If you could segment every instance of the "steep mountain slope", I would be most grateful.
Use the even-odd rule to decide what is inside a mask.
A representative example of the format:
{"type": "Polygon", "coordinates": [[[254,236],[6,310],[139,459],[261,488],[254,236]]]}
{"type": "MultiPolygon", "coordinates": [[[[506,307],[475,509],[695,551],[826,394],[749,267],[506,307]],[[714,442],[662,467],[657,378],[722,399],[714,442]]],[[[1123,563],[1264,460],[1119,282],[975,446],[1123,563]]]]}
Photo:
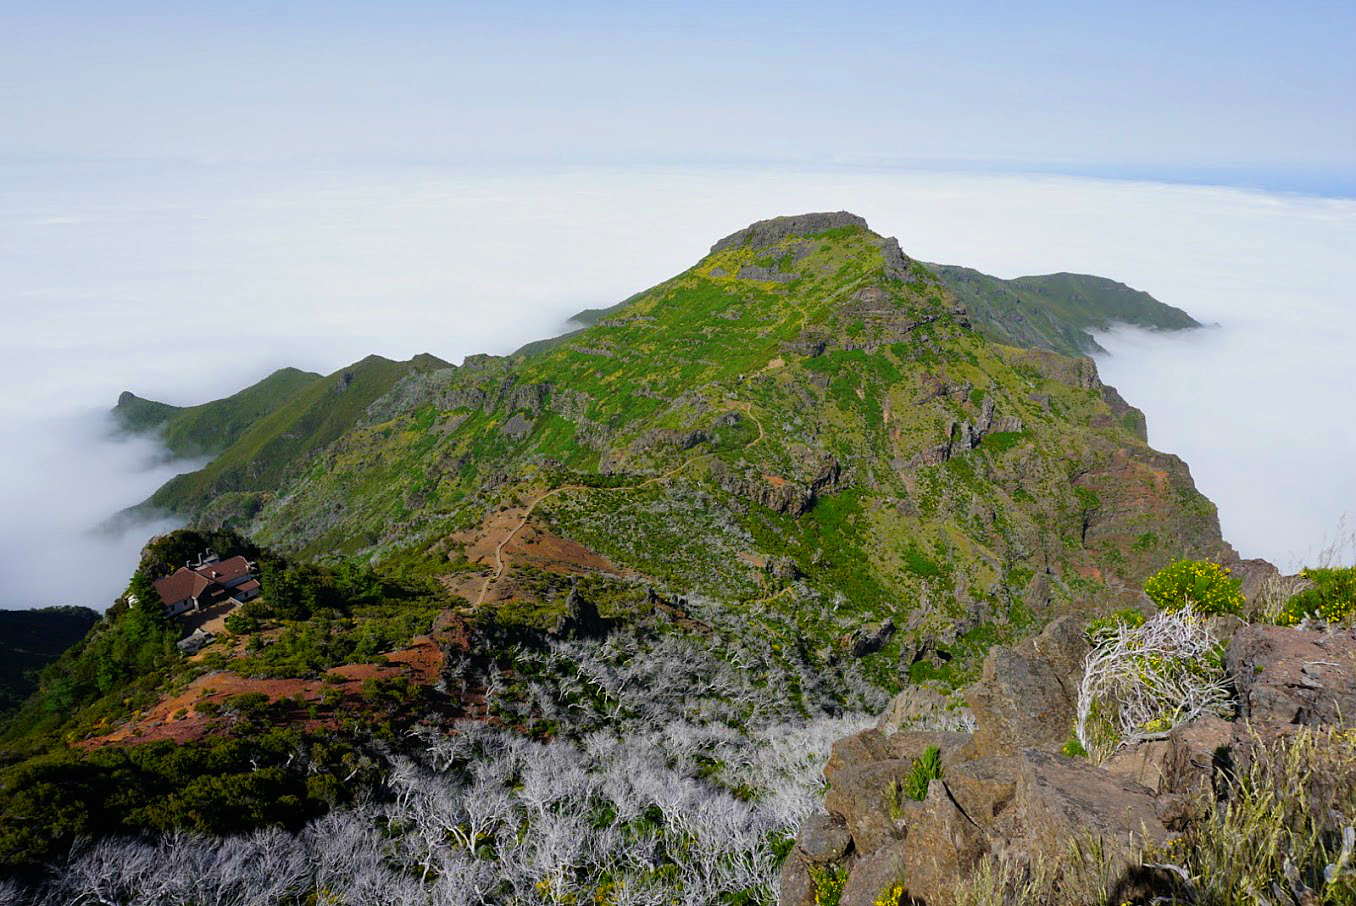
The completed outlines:
{"type": "Polygon", "coordinates": [[[179,513],[199,512],[213,501],[230,501],[232,495],[274,491],[282,485],[295,465],[352,428],[369,405],[409,375],[448,367],[446,362],[424,354],[406,362],[394,362],[374,355],[327,377],[283,368],[262,381],[228,398],[193,407],[169,411],[152,409],[162,406],[124,392],[114,413],[127,427],[146,424],[150,410],[163,417],[157,428],[171,452],[183,456],[217,454],[203,469],[174,478],[141,506],[179,513]]]}
{"type": "Polygon", "coordinates": [[[791,833],[819,802],[827,741],[859,729],[899,690],[927,697],[940,726],[961,727],[970,718],[952,691],[972,679],[992,644],[1025,637],[1059,611],[1094,613],[1140,602],[1142,579],[1177,554],[1236,560],[1182,462],[1146,446],[1141,415],[1097,379],[1091,360],[993,341],[936,275],[852,215],[838,212],[761,221],[722,240],[694,267],[632,298],[581,332],[511,358],[471,357],[458,368],[424,357],[407,364],[373,359],[305,385],[234,436],[213,463],[164,487],[153,499],[218,532],[178,532],[149,544],[129,591],[206,546],[258,560],[263,594],[220,619],[216,641],[187,658],[173,644],[188,627],[125,596],[88,636],[44,673],[41,687],[0,731],[0,872],[27,871],[26,883],[73,902],[109,880],[129,898],[169,886],[227,902],[371,902],[495,903],[600,902],[771,903],[791,833]],[[240,872],[209,856],[225,852],[264,869],[240,872]],[[73,840],[100,840],[68,857],[73,840]],[[185,882],[168,864],[194,866],[185,882]]]}
{"type": "MultiPolygon", "coordinates": [[[[413,367],[386,391],[346,397],[342,419],[330,416],[336,396],[312,387],[303,421],[291,405],[243,434],[221,459],[159,491],[152,502],[195,514],[199,525],[246,528],[260,542],[314,557],[355,554],[421,566],[473,602],[526,606],[545,625],[563,605],[565,576],[591,573],[638,577],[678,594],[702,594],[742,603],[770,637],[828,654],[842,635],[879,633],[879,680],[889,688],[899,657],[915,677],[931,675],[1062,608],[1100,609],[1137,600],[1143,578],[1171,555],[1235,557],[1220,537],[1214,507],[1196,491],[1183,462],[1146,446],[1141,415],[1099,382],[1091,361],[991,341],[937,275],[847,213],[764,220],[721,241],[695,267],[629,300],[592,326],[528,356],[470,358],[460,367],[413,367]]],[[[1040,298],[1052,323],[1098,324],[1130,292],[1127,319],[1164,307],[1109,282],[1058,276],[1011,282],[1027,298],[1040,298]]]]}
{"type": "Polygon", "coordinates": [[[948,265],[930,265],[935,273],[967,310],[982,333],[1003,344],[1046,348],[1068,355],[1077,356],[1102,350],[1089,331],[1109,329],[1115,322],[1153,329],[1178,330],[1201,326],[1186,313],[1120,283],[1100,277],[1063,273],[1003,280],[968,268],[948,265]]]}
{"type": "MultiPolygon", "coordinates": [[[[1064,273],[1021,277],[1007,281],[969,268],[947,265],[927,265],[964,306],[972,323],[982,334],[1007,345],[1043,348],[1075,357],[1101,350],[1089,330],[1104,330],[1119,322],[1152,329],[1177,330],[1201,326],[1185,312],[1156,300],[1150,295],[1102,277],[1064,273]]],[[[608,308],[584,309],[568,319],[575,328],[562,336],[532,342],[518,349],[514,355],[531,355],[551,348],[628,306],[635,296],[608,308]]]]}

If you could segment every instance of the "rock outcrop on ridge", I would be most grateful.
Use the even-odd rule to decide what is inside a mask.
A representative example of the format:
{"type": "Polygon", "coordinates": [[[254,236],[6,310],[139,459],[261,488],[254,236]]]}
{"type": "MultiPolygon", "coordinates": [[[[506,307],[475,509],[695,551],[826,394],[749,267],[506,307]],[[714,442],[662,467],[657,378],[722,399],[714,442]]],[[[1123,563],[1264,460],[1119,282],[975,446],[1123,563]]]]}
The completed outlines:
{"type": "Polygon", "coordinates": [[[994,647],[985,662],[982,678],[966,692],[975,723],[971,733],[900,728],[919,712],[923,723],[937,718],[936,704],[918,690],[906,690],[878,726],[835,742],[824,773],[828,785],[823,812],[806,821],[783,868],[780,906],[815,906],[815,873],[845,872],[840,906],[872,906],[901,885],[910,903],[950,903],[957,885],[971,877],[985,856],[1043,868],[1056,878],[1075,847],[1095,842],[1104,854],[1109,902],[1123,902],[1144,894],[1153,875],[1138,859],[1143,847],[1161,847],[1183,828],[1187,796],[1206,790],[1223,797],[1228,778],[1241,769],[1256,748],[1286,737],[1302,726],[1348,725],[1356,714],[1356,634],[1244,624],[1233,634],[1224,661],[1239,693],[1235,720],[1207,717],[1178,726],[1162,736],[1121,750],[1100,766],[1061,753],[1075,718],[1076,690],[1088,648],[1082,621],[1068,615],[1051,623],[1042,633],[1014,647],[994,647]],[[901,797],[899,791],[919,755],[930,746],[939,749],[942,776],[931,781],[922,802],[901,797]]]}

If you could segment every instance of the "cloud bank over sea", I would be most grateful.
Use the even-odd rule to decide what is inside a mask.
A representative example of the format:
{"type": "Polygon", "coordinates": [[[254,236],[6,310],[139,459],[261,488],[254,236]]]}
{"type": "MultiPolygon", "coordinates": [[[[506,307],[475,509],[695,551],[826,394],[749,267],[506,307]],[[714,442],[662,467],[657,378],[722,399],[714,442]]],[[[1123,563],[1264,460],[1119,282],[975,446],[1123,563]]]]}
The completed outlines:
{"type": "Polygon", "coordinates": [[[612,304],[689,266],[717,239],[756,219],[811,210],[852,209],[922,260],[968,265],[1004,277],[1059,271],[1092,273],[1119,280],[1188,311],[1211,328],[1175,335],[1116,329],[1103,337],[1102,376],[1147,413],[1151,443],[1186,458],[1201,489],[1219,505],[1224,534],[1243,553],[1291,567],[1317,553],[1356,504],[1356,431],[1349,410],[1356,379],[1356,201],[1222,188],[1037,175],[922,172],[866,167],[748,169],[607,167],[504,169],[403,165],[310,168],[236,164],[164,164],[134,163],[6,164],[0,197],[0,294],[6,317],[0,350],[0,573],[7,577],[0,608],[74,603],[105,607],[120,590],[152,525],[119,535],[86,531],[143,497],[184,465],[167,464],[151,441],[110,438],[105,413],[123,389],[181,405],[226,395],[285,365],[329,373],[372,352],[398,359],[426,351],[455,362],[476,352],[502,353],[559,330],[574,310],[612,304]]]}

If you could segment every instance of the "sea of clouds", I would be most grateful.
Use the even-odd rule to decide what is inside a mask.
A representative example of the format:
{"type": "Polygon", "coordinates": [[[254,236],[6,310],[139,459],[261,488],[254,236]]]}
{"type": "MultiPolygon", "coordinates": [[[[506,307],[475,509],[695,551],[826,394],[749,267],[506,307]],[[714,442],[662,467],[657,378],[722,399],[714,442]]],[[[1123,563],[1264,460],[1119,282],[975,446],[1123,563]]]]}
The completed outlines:
{"type": "Polygon", "coordinates": [[[166,462],[153,441],[112,437],[107,412],[122,390],[182,405],[227,395],[285,364],[328,373],[371,352],[399,359],[427,351],[454,362],[476,351],[500,353],[559,331],[572,311],[614,303],[693,264],[715,240],[758,218],[812,210],[852,209],[919,259],[972,266],[1003,277],[1068,270],[1113,277],[1184,309],[1212,327],[1176,336],[1117,329],[1103,337],[1102,375],[1147,413],[1151,442],[1188,460],[1200,488],[1218,504],[1225,535],[1243,553],[1292,567],[1317,555],[1356,506],[1356,289],[1356,201],[1219,188],[1027,175],[958,174],[877,169],[573,168],[497,171],[415,166],[320,168],[121,163],[6,166],[0,191],[0,559],[0,608],[74,603],[105,607],[121,589],[146,536],[168,523],[109,533],[95,528],[186,466],[166,462]]]}

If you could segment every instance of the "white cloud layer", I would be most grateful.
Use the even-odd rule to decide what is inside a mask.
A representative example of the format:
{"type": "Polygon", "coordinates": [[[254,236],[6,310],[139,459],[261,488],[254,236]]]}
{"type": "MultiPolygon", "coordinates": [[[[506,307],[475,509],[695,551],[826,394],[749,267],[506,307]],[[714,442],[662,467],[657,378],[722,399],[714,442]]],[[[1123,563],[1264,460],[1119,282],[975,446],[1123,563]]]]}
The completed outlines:
{"type": "Polygon", "coordinates": [[[692,264],[713,241],[757,218],[809,210],[850,208],[920,259],[970,265],[1004,277],[1069,269],[1120,279],[1221,328],[1172,338],[1117,331],[1105,339],[1104,376],[1147,412],[1152,442],[1187,459],[1201,488],[1219,504],[1226,536],[1247,556],[1266,556],[1284,567],[1318,549],[1344,512],[1355,512],[1352,349],[1356,349],[1356,202],[1212,188],[1033,176],[956,175],[882,170],[589,169],[519,172],[416,167],[316,171],[254,167],[140,167],[132,163],[18,168],[0,191],[0,289],[6,324],[0,342],[0,498],[0,606],[108,602],[126,579],[144,531],[113,542],[81,531],[138,500],[170,474],[144,445],[102,441],[92,411],[111,406],[121,389],[180,404],[230,393],[284,364],[328,372],[373,352],[402,359],[424,350],[454,361],[471,352],[499,352],[551,333],[576,309],[613,303],[692,264]]]}

